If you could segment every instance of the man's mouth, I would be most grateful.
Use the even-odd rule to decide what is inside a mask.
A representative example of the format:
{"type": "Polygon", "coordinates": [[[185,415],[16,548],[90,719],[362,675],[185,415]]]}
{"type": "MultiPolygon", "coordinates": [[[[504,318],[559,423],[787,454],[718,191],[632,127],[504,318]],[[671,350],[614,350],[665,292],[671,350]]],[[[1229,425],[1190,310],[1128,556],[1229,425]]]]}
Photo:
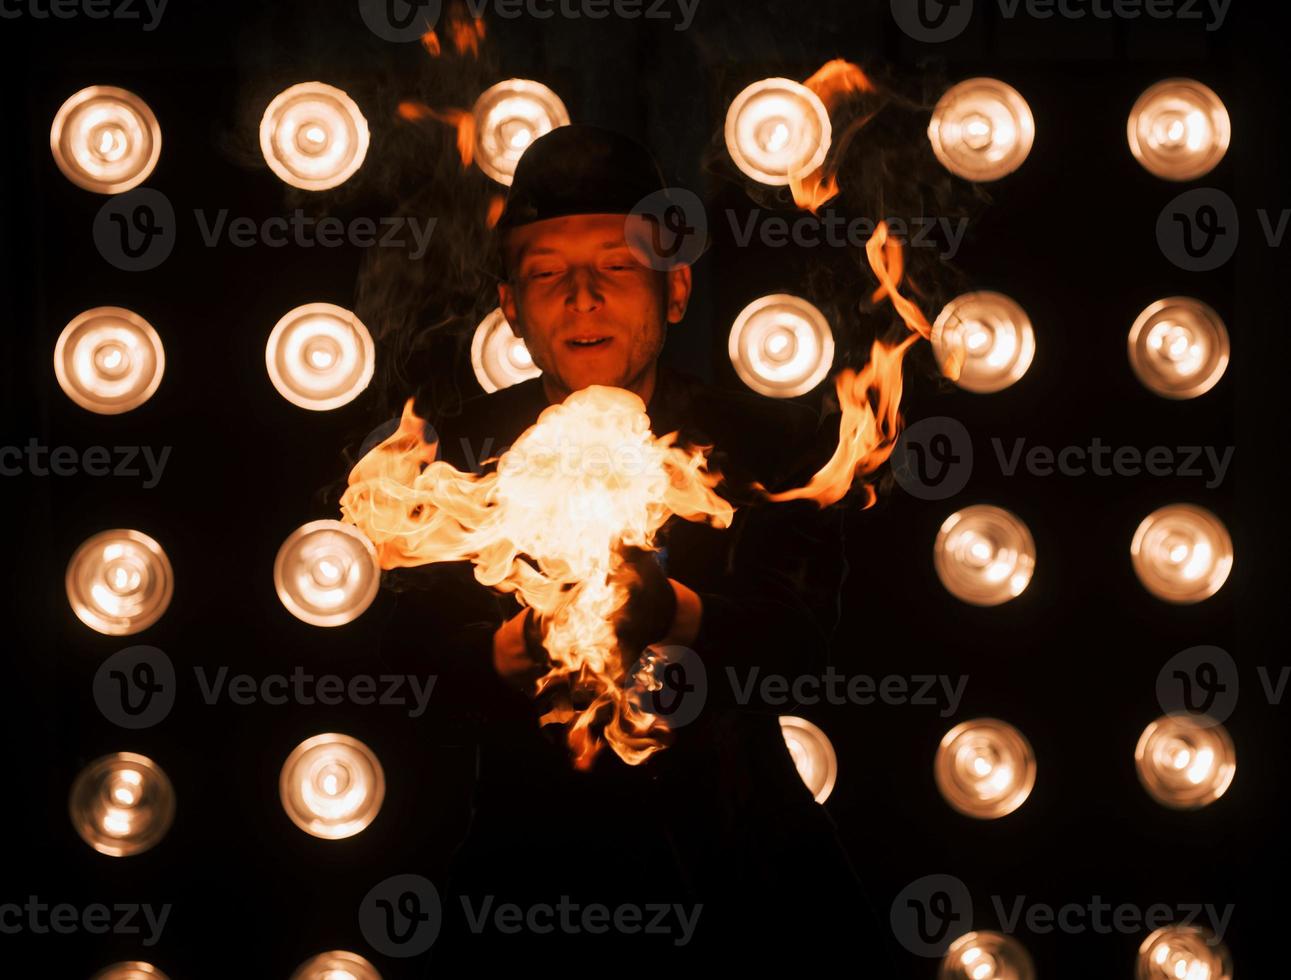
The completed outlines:
{"type": "Polygon", "coordinates": [[[586,336],[571,338],[566,341],[567,346],[580,349],[596,348],[607,344],[613,339],[608,336],[587,335],[586,336]]]}

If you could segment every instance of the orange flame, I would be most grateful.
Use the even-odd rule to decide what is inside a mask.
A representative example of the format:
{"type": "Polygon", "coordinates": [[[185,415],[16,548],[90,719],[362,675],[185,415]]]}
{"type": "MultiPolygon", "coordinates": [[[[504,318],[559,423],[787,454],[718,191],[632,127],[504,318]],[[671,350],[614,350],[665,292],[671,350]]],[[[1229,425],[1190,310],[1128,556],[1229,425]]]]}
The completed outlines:
{"type": "Polygon", "coordinates": [[[453,108],[442,110],[436,110],[420,102],[403,101],[398,104],[397,113],[402,119],[412,122],[418,122],[431,119],[456,127],[457,137],[457,147],[464,168],[469,167],[473,160],[475,140],[475,117],[470,111],[453,108]]]}
{"type": "Polygon", "coordinates": [[[667,722],[641,709],[615,635],[612,618],[629,597],[617,578],[623,545],[652,549],[656,532],[671,515],[729,528],[735,510],[712,490],[721,476],[708,470],[704,452],[675,446],[676,433],[654,438],[640,397],[623,389],[591,386],[546,409],[486,475],[467,474],[434,459],[436,446],[422,441],[423,424],[407,402],[398,431],[356,463],[341,501],[342,518],[358,527],[373,542],[382,568],[470,560],[480,584],[514,594],[548,623],[545,643],[552,667],[538,683],[537,694],[564,680],[585,706],[578,708],[560,691],[562,708],[549,713],[541,722],[571,722],[566,734],[577,768],[589,768],[604,743],[628,764],[637,764],[665,745],[667,722]]]}
{"type": "Polygon", "coordinates": [[[506,200],[504,196],[496,194],[490,198],[486,215],[486,227],[490,229],[495,228],[503,213],[504,213],[506,200]]]}
{"type": "MultiPolygon", "coordinates": [[[[803,84],[820,98],[831,117],[839,106],[854,94],[875,92],[876,88],[860,67],[841,59],[834,59],[824,65],[803,84]]],[[[837,164],[827,159],[823,164],[807,175],[790,178],[790,188],[797,205],[814,213],[838,194],[840,189],[836,178],[837,164]]],[[[862,126],[870,119],[867,115],[855,128],[862,126]]]]}
{"type": "Polygon", "coordinates": [[[468,53],[478,58],[481,43],[485,36],[486,31],[484,22],[481,18],[467,19],[463,14],[450,15],[448,27],[451,42],[458,53],[468,53]]]}
{"type": "MultiPolygon", "coordinates": [[[[458,54],[469,54],[478,58],[481,43],[486,34],[486,28],[482,18],[469,16],[463,5],[455,2],[448,10],[446,18],[446,32],[449,43],[458,54]]],[[[421,37],[422,45],[431,57],[439,57],[442,53],[442,44],[437,30],[429,29],[421,37]]]]}
{"type": "MultiPolygon", "coordinates": [[[[902,244],[889,236],[887,222],[880,222],[866,246],[867,259],[880,284],[874,298],[888,297],[911,333],[894,345],[875,340],[869,361],[860,372],[845,368],[836,378],[836,390],[841,410],[839,443],[831,459],[802,487],[766,496],[772,503],[809,498],[822,507],[838,502],[850,491],[858,477],[868,476],[879,468],[892,454],[901,428],[900,404],[904,385],[902,369],[905,356],[917,339],[931,337],[931,328],[918,306],[897,291],[904,267],[902,244]]],[[[869,483],[864,484],[865,507],[872,506],[878,496],[869,483]]]]}

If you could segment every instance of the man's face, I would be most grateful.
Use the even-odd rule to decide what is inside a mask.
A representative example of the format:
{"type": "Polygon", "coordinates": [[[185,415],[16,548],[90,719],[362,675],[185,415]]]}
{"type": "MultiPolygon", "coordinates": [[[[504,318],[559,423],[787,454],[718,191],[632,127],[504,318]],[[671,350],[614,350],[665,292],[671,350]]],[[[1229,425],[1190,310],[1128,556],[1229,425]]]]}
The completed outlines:
{"type": "Polygon", "coordinates": [[[642,220],[621,215],[577,215],[541,221],[512,230],[505,241],[509,280],[498,287],[501,309],[543,373],[548,400],[558,401],[575,391],[594,384],[626,388],[648,401],[654,385],[655,363],[665,340],[666,324],[682,320],[691,289],[690,269],[684,267],[662,272],[646,264],[648,232],[642,220]]]}

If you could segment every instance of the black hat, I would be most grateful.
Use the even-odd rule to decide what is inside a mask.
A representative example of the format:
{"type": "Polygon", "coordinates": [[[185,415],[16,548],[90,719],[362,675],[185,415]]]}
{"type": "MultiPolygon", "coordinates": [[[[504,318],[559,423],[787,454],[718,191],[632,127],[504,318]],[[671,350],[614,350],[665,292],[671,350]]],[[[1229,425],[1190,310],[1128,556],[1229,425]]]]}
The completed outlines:
{"type": "Polygon", "coordinates": [[[519,159],[503,213],[496,227],[501,231],[544,220],[580,214],[630,214],[646,198],[667,188],[661,169],[649,149],[629,137],[613,131],[589,125],[558,126],[532,143],[519,159]]]}

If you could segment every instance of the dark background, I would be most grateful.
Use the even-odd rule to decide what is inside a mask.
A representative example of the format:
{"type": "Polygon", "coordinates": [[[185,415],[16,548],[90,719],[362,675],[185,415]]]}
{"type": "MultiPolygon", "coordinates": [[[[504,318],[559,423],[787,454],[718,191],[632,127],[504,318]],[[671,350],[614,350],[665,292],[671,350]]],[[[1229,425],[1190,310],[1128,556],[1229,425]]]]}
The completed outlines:
{"type": "MultiPolygon", "coordinates": [[[[747,302],[769,291],[803,292],[808,266],[839,257],[734,245],[723,209],[752,207],[742,184],[700,166],[731,98],[750,80],[775,74],[801,79],[836,55],[902,78],[998,76],[1020,89],[1037,117],[1036,147],[1018,173],[996,184],[954,262],[967,283],[1013,295],[1033,318],[1039,347],[1032,370],[1004,393],[977,397],[912,377],[905,417],[955,416],[971,429],[978,463],[966,489],[949,501],[921,501],[896,490],[851,521],[849,578],[833,659],[842,673],[970,675],[957,718],[918,705],[802,708],[834,740],[840,781],[827,805],[880,913],[910,880],[938,871],[963,878],[975,898],[975,928],[1000,928],[990,895],[1048,903],[1236,903],[1228,938],[1240,974],[1251,976],[1280,941],[1281,908],[1261,882],[1283,856],[1285,711],[1263,699],[1255,666],[1279,669],[1284,604],[1274,594],[1274,466],[1283,444],[1277,409],[1285,256],[1265,244],[1255,210],[1285,207],[1286,134],[1276,114],[1277,33],[1239,2],[1219,32],[1195,22],[1004,19],[982,2],[967,33],[945,46],[916,45],[897,30],[885,3],[701,3],[691,31],[616,21],[490,21],[497,77],[534,77],[554,86],[577,121],[615,126],[652,143],[665,164],[709,201],[715,244],[697,268],[698,295],[666,358],[722,385],[739,386],[724,355],[727,326],[747,302]],[[1243,696],[1228,726],[1238,748],[1238,776],[1222,800],[1195,813],[1173,813],[1141,791],[1132,766],[1135,739],[1156,715],[1155,676],[1171,654],[1202,642],[1224,646],[1238,660],[1243,696]],[[1143,87],[1172,74],[1198,78],[1219,91],[1233,119],[1233,147],[1216,172],[1183,187],[1151,177],[1128,154],[1124,118],[1143,87]],[[1199,297],[1221,312],[1233,337],[1233,364],[1207,396],[1177,403],[1151,395],[1130,373],[1125,333],[1147,303],[1177,293],[1199,297]],[[930,765],[939,739],[954,722],[983,714],[1010,720],[1033,742],[1040,770],[1032,798],[1009,818],[981,822],[958,816],[937,794],[930,765]],[[1037,541],[1037,574],[1021,598],[991,610],[965,606],[941,588],[930,561],[937,526],[954,508],[996,502],[1023,517],[1037,541]],[[1210,601],[1178,608],[1149,596],[1130,569],[1129,538],[1147,512],[1176,500],[1203,503],[1228,523],[1238,556],[1229,583],[1210,601]],[[990,443],[1022,436],[1032,445],[1240,446],[1223,486],[1207,490],[1199,478],[1003,476],[990,443]],[[1186,186],[1220,186],[1236,199],[1244,233],[1235,259],[1213,273],[1185,273],[1164,259],[1153,233],[1160,209],[1186,186]]],[[[6,71],[0,210],[0,305],[4,326],[4,444],[174,446],[159,486],[121,478],[5,476],[12,608],[4,671],[9,754],[19,760],[3,812],[9,849],[0,901],[174,903],[174,911],[155,950],[124,936],[22,936],[48,976],[84,977],[115,959],[149,958],[174,978],[225,975],[283,977],[318,950],[348,947],[369,956],[386,977],[416,976],[417,964],[380,958],[363,943],[355,910],[370,886],[394,872],[442,873],[464,823],[472,754],[394,708],[204,705],[190,666],[236,673],[369,672],[387,596],[351,626],[327,631],[296,622],[278,603],[270,573],[278,544],[300,523],[337,514],[319,493],[347,469],[345,453],[389,413],[376,390],[334,413],[304,412],[278,396],[264,372],[263,343],[280,315],[305,301],[354,306],[359,249],[205,247],[190,216],[194,208],[264,219],[301,205],[263,164],[241,151],[269,93],[311,77],[338,83],[357,98],[374,129],[367,167],[379,171],[391,93],[364,90],[365,65],[391,79],[425,53],[375,40],[350,2],[249,6],[171,1],[156,32],[118,21],[0,20],[6,71]],[[162,122],[163,154],[147,185],[165,191],[180,218],[177,249],[156,271],[121,273],[97,254],[89,229],[105,198],[73,187],[52,163],[47,129],[61,101],[87,84],[116,84],[142,95],[162,122]],[[151,321],[166,345],[166,377],[148,404],[115,418],[81,411],[58,388],[50,362],[57,334],[77,312],[99,305],[125,305],[151,321]],[[139,527],[164,545],[176,572],[175,600],[158,624],[134,638],[100,637],[72,616],[62,588],[64,565],[81,540],[107,527],[139,527]],[[367,741],[386,767],[389,795],[375,824],[349,841],[321,842],[296,830],[277,803],[278,767],[300,739],[332,729],[367,741]],[[152,756],[173,779],[180,807],[168,839],[142,856],[110,860],[82,844],[67,819],[66,794],[76,771],[99,755],[124,749],[152,756]],[[179,705],[160,726],[131,734],[99,715],[89,685],[102,658],[136,642],[162,647],[180,669],[179,705]]],[[[1018,929],[1044,977],[1129,977],[1140,935],[1034,934],[1018,929]]],[[[389,190],[361,174],[327,205],[343,216],[392,214],[389,190]]],[[[841,360],[863,361],[862,331],[840,325],[841,360]]],[[[933,977],[936,967],[892,946],[905,976],[933,977]]],[[[461,358],[438,369],[470,389],[469,365],[461,358]]]]}

